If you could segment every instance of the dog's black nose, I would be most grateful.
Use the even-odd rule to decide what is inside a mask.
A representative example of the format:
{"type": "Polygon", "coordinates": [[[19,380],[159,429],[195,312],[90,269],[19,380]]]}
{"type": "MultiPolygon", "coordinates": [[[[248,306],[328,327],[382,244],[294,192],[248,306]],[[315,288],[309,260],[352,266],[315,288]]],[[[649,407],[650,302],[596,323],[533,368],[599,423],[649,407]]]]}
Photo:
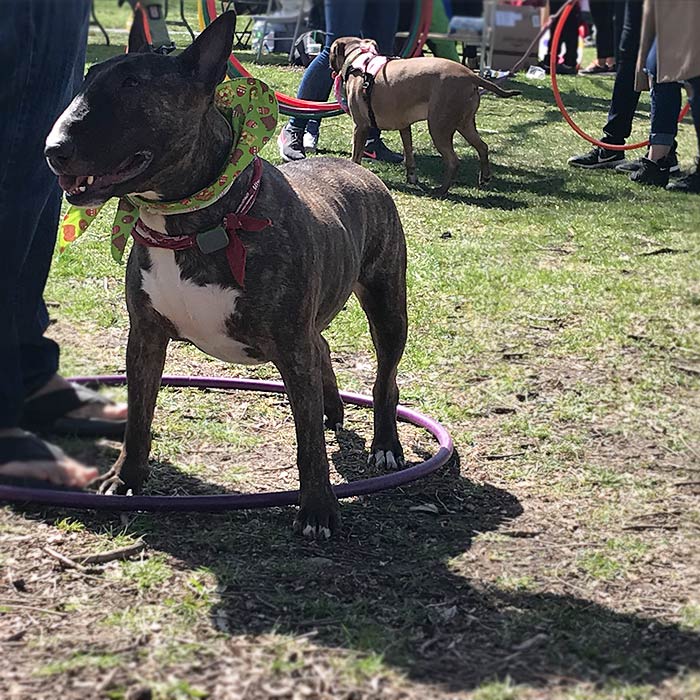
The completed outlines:
{"type": "Polygon", "coordinates": [[[46,144],[44,154],[52,167],[59,169],[67,164],[75,154],[75,145],[69,141],[63,141],[56,143],[46,144]]]}

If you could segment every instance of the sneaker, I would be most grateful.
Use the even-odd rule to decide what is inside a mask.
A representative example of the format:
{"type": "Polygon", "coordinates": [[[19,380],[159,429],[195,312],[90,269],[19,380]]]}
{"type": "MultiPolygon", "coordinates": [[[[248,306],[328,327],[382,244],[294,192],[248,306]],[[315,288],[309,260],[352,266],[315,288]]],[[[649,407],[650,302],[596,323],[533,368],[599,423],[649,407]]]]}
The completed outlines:
{"type": "Polygon", "coordinates": [[[375,160],[395,164],[402,163],[404,159],[402,154],[390,150],[379,137],[367,141],[364,149],[363,156],[375,160]]]}
{"type": "Polygon", "coordinates": [[[668,158],[663,158],[656,162],[651,160],[646,157],[641,157],[641,167],[629,175],[630,180],[642,184],[664,187],[668,184],[669,178],[669,167],[668,158]]]}
{"type": "Polygon", "coordinates": [[[575,156],[568,159],[568,164],[574,167],[589,169],[595,169],[614,168],[625,161],[624,151],[613,150],[609,150],[596,146],[587,153],[575,156]]]}
{"type": "MultiPolygon", "coordinates": [[[[676,147],[675,141],[672,149],[666,157],[669,167],[669,173],[670,177],[678,177],[681,175],[681,171],[677,156],[676,147]]],[[[642,157],[629,161],[625,161],[615,167],[616,172],[627,174],[638,171],[642,166],[642,157]]]]}
{"type": "Polygon", "coordinates": [[[284,161],[295,161],[304,159],[306,158],[303,141],[304,130],[300,128],[293,127],[288,123],[281,131],[278,138],[279,152],[284,161]]]}
{"type": "Polygon", "coordinates": [[[306,131],[303,136],[303,149],[306,154],[314,154],[317,152],[317,148],[319,137],[318,133],[314,134],[310,132],[306,131]]]}
{"type": "MultiPolygon", "coordinates": [[[[562,63],[558,63],[556,70],[557,75],[576,75],[578,71],[577,70],[576,66],[572,66],[562,63]]],[[[550,72],[550,68],[549,55],[546,58],[538,63],[539,67],[543,68],[548,75],[550,72]]]]}
{"type": "Polygon", "coordinates": [[[674,182],[667,185],[666,189],[670,191],[700,194],[700,156],[696,160],[696,167],[694,171],[687,174],[674,182]]]}

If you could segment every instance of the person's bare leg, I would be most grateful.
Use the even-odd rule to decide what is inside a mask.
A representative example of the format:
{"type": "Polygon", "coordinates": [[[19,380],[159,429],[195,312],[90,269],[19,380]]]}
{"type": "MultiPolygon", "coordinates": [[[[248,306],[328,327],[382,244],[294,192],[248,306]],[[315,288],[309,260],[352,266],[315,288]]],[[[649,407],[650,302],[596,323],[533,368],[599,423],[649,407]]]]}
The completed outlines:
{"type": "Polygon", "coordinates": [[[671,146],[667,145],[653,144],[649,148],[649,153],[648,158],[653,161],[657,162],[668,155],[671,150],[671,146]]]}
{"type": "MultiPolygon", "coordinates": [[[[68,413],[66,417],[77,418],[89,418],[118,421],[126,419],[127,413],[127,406],[125,402],[118,404],[92,404],[80,407],[68,413]]],[[[52,392],[70,388],[70,383],[60,375],[56,374],[51,379],[32,395],[26,398],[32,399],[52,392]]]]}
{"type": "MultiPolygon", "coordinates": [[[[58,448],[52,445],[52,450],[56,455],[56,460],[11,461],[0,464],[0,478],[4,476],[22,478],[28,478],[46,481],[54,485],[80,488],[85,486],[98,475],[98,470],[93,467],[89,467],[67,456],[58,448]]],[[[0,429],[0,439],[28,437],[32,434],[17,428],[0,429]]]]}

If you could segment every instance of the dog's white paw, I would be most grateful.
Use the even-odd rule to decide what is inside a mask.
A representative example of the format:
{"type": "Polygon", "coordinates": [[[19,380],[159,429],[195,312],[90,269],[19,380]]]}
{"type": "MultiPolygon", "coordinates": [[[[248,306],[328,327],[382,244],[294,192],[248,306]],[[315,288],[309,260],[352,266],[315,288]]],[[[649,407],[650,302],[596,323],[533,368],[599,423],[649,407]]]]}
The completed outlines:
{"type": "Polygon", "coordinates": [[[302,535],[309,538],[316,539],[329,539],[331,536],[331,532],[330,528],[323,526],[314,526],[307,524],[302,531],[302,535]]]}
{"type": "Polygon", "coordinates": [[[377,450],[374,452],[370,453],[367,462],[371,467],[373,465],[380,468],[386,468],[390,470],[395,470],[403,466],[403,458],[400,456],[397,457],[392,451],[377,450]]]}

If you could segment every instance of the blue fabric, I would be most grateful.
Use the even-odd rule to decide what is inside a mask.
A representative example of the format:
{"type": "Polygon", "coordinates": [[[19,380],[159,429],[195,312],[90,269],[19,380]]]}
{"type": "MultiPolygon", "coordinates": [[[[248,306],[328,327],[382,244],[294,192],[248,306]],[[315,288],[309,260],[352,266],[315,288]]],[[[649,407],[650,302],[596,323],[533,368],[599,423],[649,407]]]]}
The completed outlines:
{"type": "MultiPolygon", "coordinates": [[[[393,55],[393,45],[399,17],[399,0],[324,0],[324,5],[327,35],[324,48],[306,69],[297,93],[297,98],[313,101],[327,101],[333,84],[329,62],[330,47],[336,38],[348,36],[361,36],[376,40],[381,54],[393,55]]],[[[319,120],[308,120],[302,117],[293,117],[290,122],[293,127],[304,128],[311,133],[318,134],[320,124],[319,120]]]]}
{"type": "Polygon", "coordinates": [[[681,84],[677,82],[660,83],[656,81],[657,67],[657,42],[655,38],[646,60],[645,69],[651,79],[651,121],[649,139],[650,144],[657,145],[672,146],[677,135],[678,123],[678,118],[681,108],[681,84]]]}
{"type": "Polygon", "coordinates": [[[58,345],[43,336],[48,324],[48,314],[42,297],[54,247],[60,211],[61,192],[43,157],[44,141],[55,120],[68,104],[83,74],[90,4],[88,0],[3,0],[0,27],[0,64],[3,68],[3,79],[0,83],[0,150],[0,244],[2,248],[0,259],[0,428],[17,426],[25,396],[43,385],[58,369],[58,345]]]}

